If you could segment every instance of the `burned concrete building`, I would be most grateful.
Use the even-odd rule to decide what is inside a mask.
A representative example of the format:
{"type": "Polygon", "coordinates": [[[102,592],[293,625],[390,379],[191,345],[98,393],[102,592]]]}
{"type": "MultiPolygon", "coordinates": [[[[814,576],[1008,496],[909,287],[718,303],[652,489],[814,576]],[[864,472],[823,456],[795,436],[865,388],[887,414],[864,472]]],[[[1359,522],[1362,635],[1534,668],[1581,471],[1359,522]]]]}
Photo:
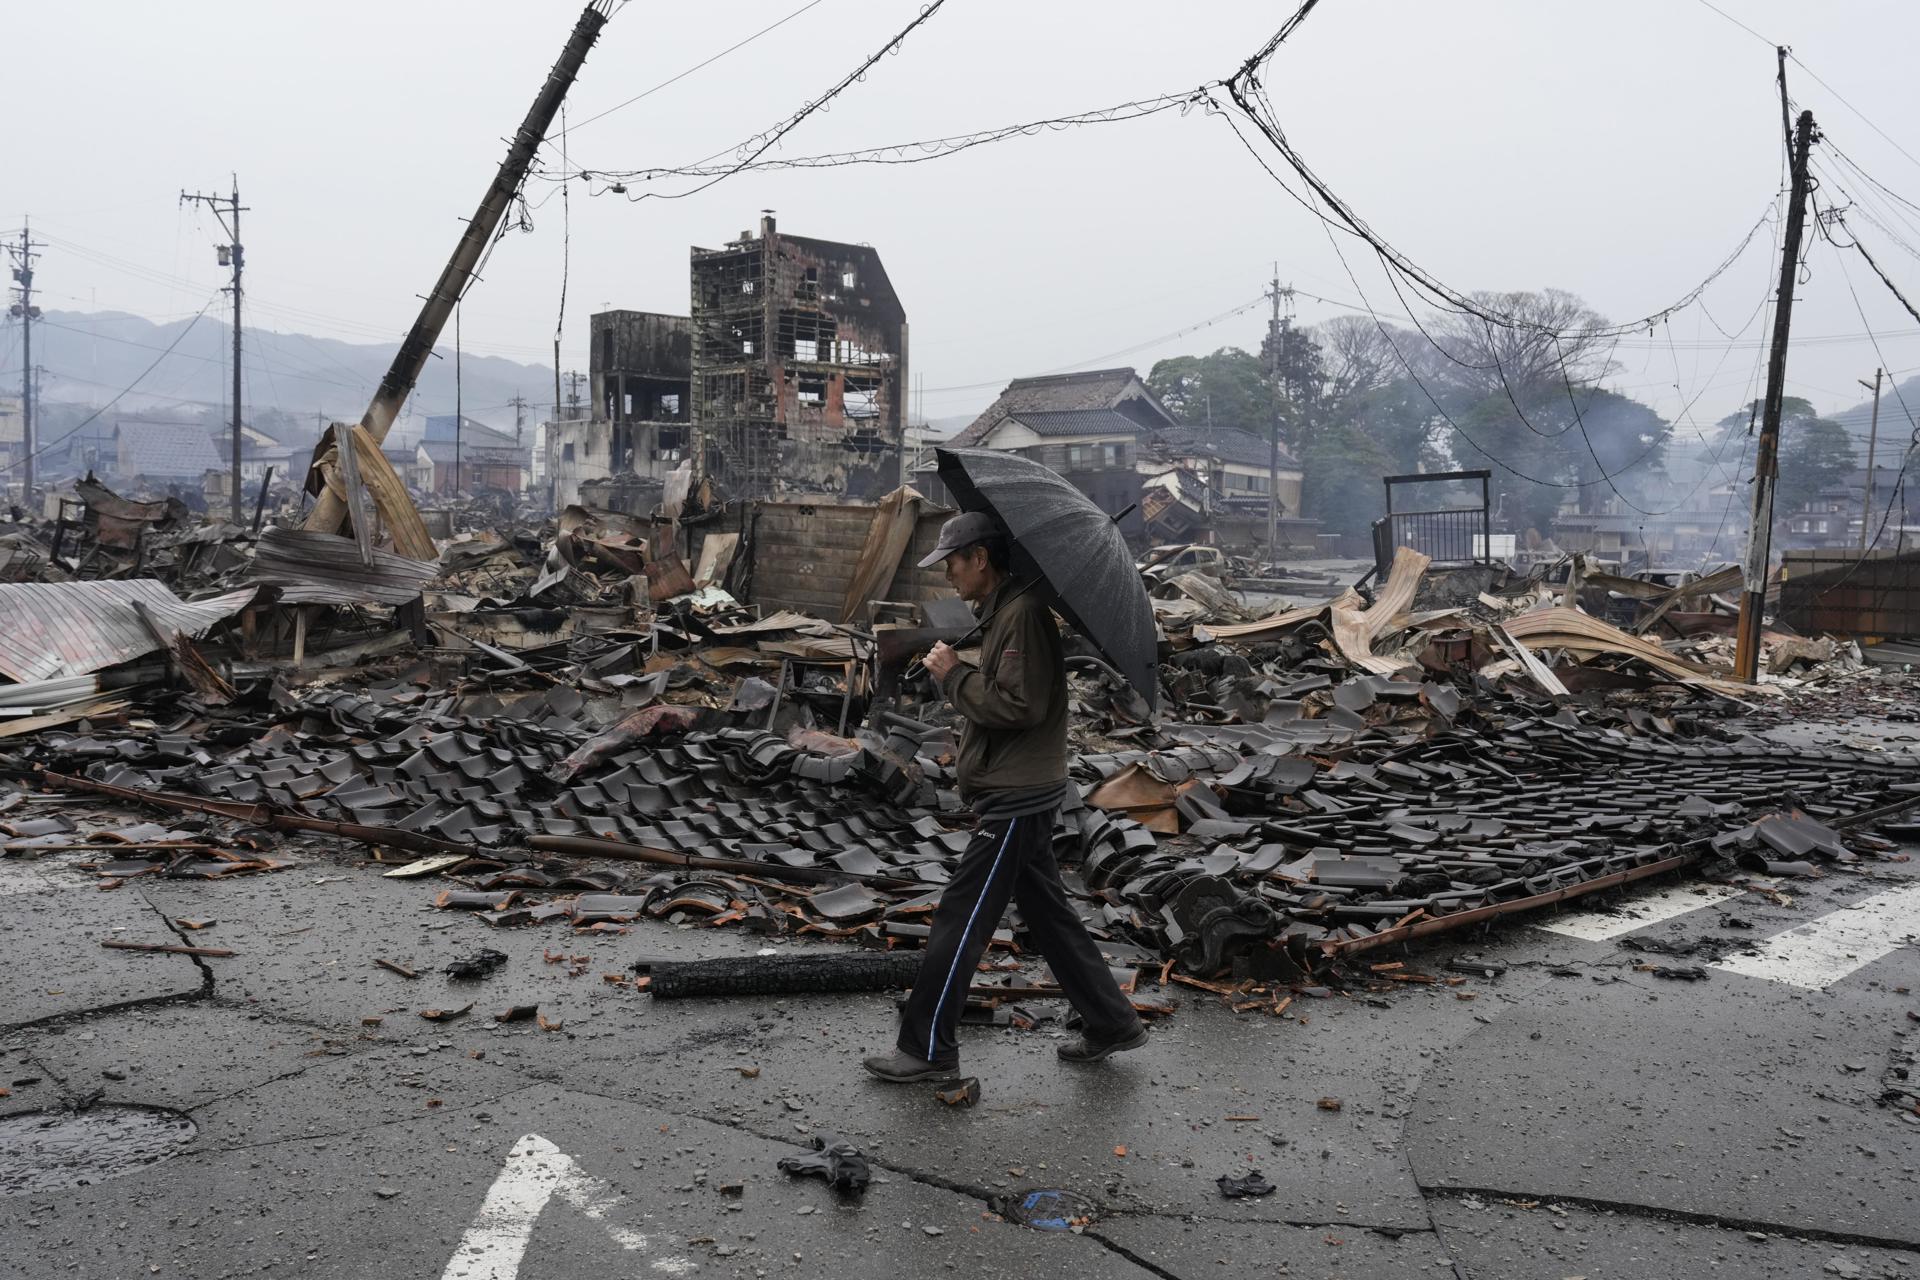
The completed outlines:
{"type": "Polygon", "coordinates": [[[609,424],[609,471],[616,476],[629,474],[659,481],[686,456],[692,412],[691,386],[693,339],[689,317],[618,309],[591,316],[590,382],[594,405],[593,420],[609,424]]]}
{"type": "Polygon", "coordinates": [[[771,216],[762,218],[758,236],[746,233],[720,250],[692,250],[693,418],[699,443],[696,469],[729,497],[762,496],[782,491],[827,493],[849,498],[876,498],[899,484],[903,451],[908,334],[904,311],[876,251],[866,246],[781,234],[771,216]]]}
{"type": "Polygon", "coordinates": [[[613,310],[593,314],[590,321],[590,418],[549,424],[546,439],[545,472],[556,508],[583,500],[617,511],[648,510],[661,494],[666,476],[690,454],[693,329],[689,317],[630,310],[613,310]]]}

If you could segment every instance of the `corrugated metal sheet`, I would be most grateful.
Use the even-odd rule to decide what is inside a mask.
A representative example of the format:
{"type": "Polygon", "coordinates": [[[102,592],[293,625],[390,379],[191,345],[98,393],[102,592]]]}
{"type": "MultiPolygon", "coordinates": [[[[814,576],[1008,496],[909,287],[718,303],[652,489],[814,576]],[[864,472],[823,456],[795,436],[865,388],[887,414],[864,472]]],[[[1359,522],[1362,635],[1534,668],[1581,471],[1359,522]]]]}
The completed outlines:
{"type": "Polygon", "coordinates": [[[249,603],[257,592],[251,587],[194,603],[181,600],[159,580],[142,580],[0,584],[0,674],[21,682],[82,675],[124,662],[161,647],[132,607],[134,600],[143,603],[163,630],[199,636],[249,603]]]}
{"type": "Polygon", "coordinates": [[[363,565],[355,540],[327,533],[271,527],[263,531],[248,580],[280,588],[283,602],[298,603],[403,605],[416,598],[439,574],[439,565],[375,549],[371,566],[363,565]]]}

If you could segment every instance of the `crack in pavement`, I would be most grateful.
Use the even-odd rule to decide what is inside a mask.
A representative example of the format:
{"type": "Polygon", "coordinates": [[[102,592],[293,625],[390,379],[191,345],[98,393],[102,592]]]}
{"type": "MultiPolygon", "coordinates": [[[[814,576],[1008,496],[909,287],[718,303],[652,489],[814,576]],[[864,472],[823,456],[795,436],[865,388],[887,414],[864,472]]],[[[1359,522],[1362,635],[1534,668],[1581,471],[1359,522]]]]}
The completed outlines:
{"type": "Polygon", "coordinates": [[[1347,1229],[1372,1232],[1388,1236],[1437,1234],[1433,1227],[1420,1228],[1370,1223],[1349,1218],[1321,1219],[1296,1219],[1280,1217],[1258,1217],[1215,1214],[1192,1210],[1176,1210],[1149,1208],[1118,1207],[1105,1210],[1102,1218],[1143,1218],[1198,1222],[1213,1222],[1232,1225],[1255,1226],[1280,1226],[1311,1229],[1347,1229]]]}
{"type": "Polygon", "coordinates": [[[1451,1185],[1444,1187],[1420,1187],[1424,1196],[1460,1200],[1484,1198],[1489,1201],[1531,1201],[1541,1206],[1557,1204],[1653,1221],[1663,1221],[1735,1231],[1759,1233],[1771,1236],[1920,1254],[1920,1247],[1911,1241],[1866,1234],[1780,1224],[1762,1220],[1671,1208],[1659,1208],[1632,1202],[1558,1194],[1538,1196],[1512,1190],[1451,1185]]]}
{"type": "MultiPolygon", "coordinates": [[[[986,1187],[967,1183],[930,1171],[890,1162],[866,1153],[870,1164],[923,1185],[977,1200],[991,1212],[996,1194],[986,1187]]],[[[1075,1234],[1092,1241],[1109,1252],[1165,1280],[1183,1280],[1178,1274],[1141,1256],[1090,1227],[1075,1234]]],[[[789,1138],[757,1130],[749,1125],[706,1113],[692,1112],[681,1114],[768,1141],[790,1145],[789,1138]]],[[[1106,1211],[1115,1216],[1127,1216],[1123,1211],[1106,1211]]]]}
{"type": "Polygon", "coordinates": [[[516,1083],[513,1087],[451,1107],[442,1107],[421,1115],[398,1116],[366,1125],[316,1133],[295,1134],[236,1145],[199,1147],[185,1153],[181,1159],[230,1155],[301,1142],[312,1142],[367,1134],[390,1127],[423,1123],[450,1116],[468,1114],[477,1109],[498,1103],[517,1094],[543,1088],[542,1084],[516,1083]]]}
{"type": "MultiPolygon", "coordinates": [[[[180,940],[181,946],[192,946],[201,945],[192,941],[184,930],[175,923],[174,919],[152,901],[145,893],[143,888],[136,887],[135,892],[141,901],[160,918],[167,930],[180,940]]],[[[214,996],[216,984],[214,972],[205,957],[189,954],[187,958],[199,969],[202,977],[201,989],[195,999],[209,999],[214,996]]]]}
{"type": "MultiPolygon", "coordinates": [[[[197,989],[143,997],[54,1014],[0,1026],[0,1035],[11,1035],[19,1032],[72,1024],[135,1010],[211,1000],[215,990],[215,976],[203,956],[186,956],[200,970],[201,982],[197,989]]],[[[143,904],[159,916],[169,931],[185,945],[196,945],[174,923],[172,919],[137,889],[135,893],[143,904]]]]}

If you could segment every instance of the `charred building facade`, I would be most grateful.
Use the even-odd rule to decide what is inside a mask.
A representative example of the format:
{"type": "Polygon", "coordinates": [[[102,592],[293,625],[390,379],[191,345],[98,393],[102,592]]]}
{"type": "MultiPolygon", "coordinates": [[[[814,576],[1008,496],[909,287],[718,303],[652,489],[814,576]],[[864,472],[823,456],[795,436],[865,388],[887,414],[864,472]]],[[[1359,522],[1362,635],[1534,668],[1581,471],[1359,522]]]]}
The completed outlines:
{"type": "Polygon", "coordinates": [[[679,463],[690,444],[693,325],[688,317],[617,309],[591,316],[590,384],[594,400],[593,418],[610,424],[610,467],[613,473],[659,478],[679,463]]]}
{"type": "Polygon", "coordinates": [[[779,233],[767,216],[757,237],[746,233],[720,250],[692,250],[693,405],[697,471],[731,497],[763,496],[784,491],[829,493],[852,498],[876,498],[899,484],[903,450],[908,334],[904,311],[875,249],[779,233]]]}
{"type": "Polygon", "coordinates": [[[544,472],[555,509],[580,501],[620,511],[647,511],[663,490],[665,477],[691,454],[693,328],[688,317],[629,310],[613,310],[593,314],[590,321],[590,417],[547,425],[544,472]]]}

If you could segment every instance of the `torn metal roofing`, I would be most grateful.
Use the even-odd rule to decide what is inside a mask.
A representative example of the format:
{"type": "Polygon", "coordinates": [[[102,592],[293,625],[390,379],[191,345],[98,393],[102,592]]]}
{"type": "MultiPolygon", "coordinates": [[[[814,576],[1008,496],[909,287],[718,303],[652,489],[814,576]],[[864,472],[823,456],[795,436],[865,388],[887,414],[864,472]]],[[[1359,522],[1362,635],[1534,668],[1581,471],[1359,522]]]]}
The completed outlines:
{"type": "Polygon", "coordinates": [[[251,587],[199,601],[183,601],[157,579],[0,584],[0,674],[19,682],[84,675],[157,650],[162,645],[132,606],[139,601],[162,629],[198,637],[223,618],[231,616],[251,601],[256,591],[251,587]]]}
{"type": "Polygon", "coordinates": [[[282,601],[295,603],[403,605],[420,596],[424,588],[439,575],[438,563],[413,559],[375,548],[372,565],[363,564],[355,540],[328,533],[277,528],[264,529],[248,580],[280,588],[282,601]]]}

